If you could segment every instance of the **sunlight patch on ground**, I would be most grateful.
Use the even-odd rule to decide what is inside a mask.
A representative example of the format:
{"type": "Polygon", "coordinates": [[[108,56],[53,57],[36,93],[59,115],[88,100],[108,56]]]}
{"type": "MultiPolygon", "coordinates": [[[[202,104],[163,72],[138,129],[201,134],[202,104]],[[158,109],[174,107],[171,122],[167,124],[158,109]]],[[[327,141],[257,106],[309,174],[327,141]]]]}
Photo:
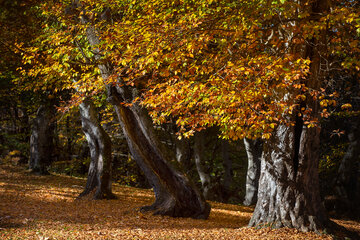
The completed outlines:
{"type": "MultiPolygon", "coordinates": [[[[150,213],[142,213],[138,211],[141,206],[151,204],[154,198],[151,190],[133,188],[114,184],[114,192],[118,199],[114,200],[99,200],[95,201],[87,199],[75,200],[85,184],[85,179],[75,178],[60,175],[44,176],[38,176],[32,175],[16,166],[0,166],[0,239],[209,239],[213,240],[218,239],[332,239],[328,236],[311,233],[303,233],[293,229],[261,229],[247,228],[253,209],[249,207],[211,202],[212,210],[208,220],[200,220],[181,218],[174,218],[162,216],[154,216],[150,213]]],[[[345,222],[346,225],[359,228],[360,224],[355,222],[345,222]]]]}

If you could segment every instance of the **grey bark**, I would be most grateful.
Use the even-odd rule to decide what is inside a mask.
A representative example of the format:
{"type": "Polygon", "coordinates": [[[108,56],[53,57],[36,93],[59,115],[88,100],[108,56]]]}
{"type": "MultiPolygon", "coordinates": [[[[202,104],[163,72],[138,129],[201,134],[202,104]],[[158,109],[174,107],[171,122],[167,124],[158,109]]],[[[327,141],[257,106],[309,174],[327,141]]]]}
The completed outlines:
{"type": "Polygon", "coordinates": [[[255,139],[255,140],[244,138],[244,143],[247,155],[248,161],[248,165],[246,183],[246,193],[245,198],[243,204],[247,206],[256,204],[257,200],[258,189],[260,174],[261,159],[263,142],[259,139],[255,139]]]}
{"type": "Polygon", "coordinates": [[[91,160],[88,173],[87,182],[84,191],[78,196],[81,198],[94,192],[93,199],[113,199],[116,197],[112,192],[111,183],[112,169],[112,163],[111,140],[109,136],[102,127],[99,121],[98,114],[95,106],[90,99],[86,99],[79,105],[82,128],[87,140],[90,151],[91,160]]]}
{"type": "Polygon", "coordinates": [[[55,118],[55,111],[54,107],[49,104],[44,104],[39,107],[37,111],[36,116],[33,122],[32,130],[30,140],[30,152],[29,169],[34,173],[42,175],[49,174],[48,169],[53,159],[54,147],[53,139],[54,137],[54,132],[55,124],[54,126],[55,118]]]}
{"type": "Polygon", "coordinates": [[[185,138],[179,139],[176,138],[175,141],[175,149],[176,159],[182,168],[186,173],[190,171],[191,167],[191,163],[192,153],[189,141],[190,140],[185,138]]]}
{"type": "Polygon", "coordinates": [[[205,160],[204,158],[205,148],[204,144],[205,140],[205,133],[206,132],[203,131],[195,133],[194,138],[194,156],[196,167],[202,186],[203,193],[205,198],[208,199],[212,197],[211,194],[211,179],[205,166],[205,160]]]}
{"type": "MultiPolygon", "coordinates": [[[[320,196],[318,172],[320,138],[319,140],[320,127],[312,127],[308,128],[304,123],[301,115],[299,109],[303,108],[308,109],[312,109],[311,117],[319,119],[319,103],[313,97],[309,95],[306,100],[297,102],[299,106],[293,117],[294,126],[279,125],[275,130],[272,137],[264,144],[264,148],[261,165],[261,173],[258,192],[258,200],[253,215],[249,224],[250,226],[265,225],[271,225],[275,227],[291,227],[299,229],[303,231],[319,231],[330,225],[329,219],[322,204],[320,196]]],[[[321,54],[326,52],[327,41],[326,36],[326,30],[322,30],[316,38],[311,39],[307,45],[294,46],[292,50],[296,51],[296,47],[303,49],[303,57],[311,60],[309,68],[310,73],[304,84],[311,89],[320,90],[321,85],[324,78],[324,73],[321,69],[321,65],[324,58],[321,54]]],[[[302,6],[304,11],[308,11],[313,21],[320,21],[320,18],[329,11],[328,0],[317,0],[306,6],[302,6]]]]}
{"type": "Polygon", "coordinates": [[[264,151],[261,160],[261,173],[258,194],[258,200],[252,217],[249,226],[270,225],[274,227],[290,227],[297,228],[303,231],[307,231],[311,230],[318,231],[326,226],[328,219],[320,199],[318,177],[318,162],[319,130],[316,128],[308,128],[305,126],[300,126],[301,134],[299,139],[298,146],[296,146],[297,138],[295,127],[279,126],[273,136],[264,145],[264,151]]]}
{"type": "Polygon", "coordinates": [[[155,202],[150,206],[143,207],[142,210],[153,210],[155,214],[167,215],[175,217],[189,217],[206,219],[210,211],[210,205],[206,203],[202,195],[189,180],[189,179],[171,166],[162,151],[154,131],[151,120],[148,115],[145,109],[141,108],[135,104],[130,107],[126,107],[121,103],[124,101],[120,94],[127,87],[123,86],[121,90],[112,89],[110,96],[110,100],[114,105],[116,111],[125,136],[127,140],[132,156],[144,173],[149,182],[152,186],[155,194],[155,202]]]}
{"type": "MultiPolygon", "coordinates": [[[[125,85],[122,81],[118,86],[107,86],[109,100],[113,105],[118,116],[119,121],[127,141],[131,154],[144,173],[150,183],[153,187],[156,199],[153,205],[141,208],[144,210],[153,210],[155,214],[167,215],[175,217],[184,217],[201,218],[205,219],[209,216],[210,210],[210,205],[204,199],[202,195],[189,180],[188,178],[170,166],[167,156],[165,148],[158,140],[153,127],[152,122],[146,110],[135,104],[126,107],[123,103],[131,103],[137,95],[137,89],[125,85]]],[[[87,37],[90,44],[94,47],[99,44],[99,39],[93,26],[87,28],[87,37]]],[[[107,63],[98,65],[103,79],[107,79],[111,74],[111,66],[107,63]]],[[[97,60],[101,55],[98,49],[94,49],[97,60]]],[[[82,21],[87,22],[83,17],[82,21]]]]}

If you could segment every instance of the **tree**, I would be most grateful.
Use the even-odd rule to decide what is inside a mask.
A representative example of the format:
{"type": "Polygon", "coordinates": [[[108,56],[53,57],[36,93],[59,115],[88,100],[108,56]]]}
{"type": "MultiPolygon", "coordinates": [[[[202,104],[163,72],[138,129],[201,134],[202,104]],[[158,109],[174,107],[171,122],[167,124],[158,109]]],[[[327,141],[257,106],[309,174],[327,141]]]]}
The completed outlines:
{"type": "Polygon", "coordinates": [[[257,200],[258,191],[260,174],[261,163],[262,147],[263,143],[261,139],[252,140],[250,139],[244,138],[244,143],[247,155],[248,161],[248,165],[246,183],[246,190],[245,199],[243,203],[248,206],[256,204],[257,200]]]}
{"type": "MultiPolygon", "coordinates": [[[[206,128],[217,125],[223,138],[237,139],[245,137],[269,139],[265,143],[258,201],[250,226],[266,225],[295,227],[304,230],[317,230],[326,226],[328,219],[322,207],[319,195],[317,171],[319,118],[328,116],[326,105],[337,103],[333,98],[335,94],[327,92],[327,86],[339,72],[355,75],[360,66],[356,59],[358,40],[353,38],[359,34],[358,26],[359,4],[346,1],[264,1],[173,1],[157,0],[153,1],[131,1],[114,4],[110,2],[87,4],[91,1],[76,5],[69,18],[62,18],[61,26],[50,42],[54,43],[60,35],[62,40],[61,57],[57,58],[60,67],[67,70],[63,74],[74,73],[66,67],[75,48],[70,46],[75,32],[77,42],[84,41],[86,35],[91,47],[87,54],[94,57],[93,66],[98,66],[108,91],[109,97],[117,112],[134,158],[142,168],[155,190],[157,200],[153,208],[158,209],[160,213],[178,216],[181,203],[193,198],[195,203],[186,207],[189,212],[182,216],[206,216],[207,208],[199,194],[194,190],[183,176],[169,166],[165,153],[156,139],[147,110],[155,123],[163,123],[175,119],[183,137],[188,137],[206,128]],[[80,12],[83,20],[83,26],[77,23],[80,12]]],[[[56,3],[54,9],[55,15],[64,8],[64,4],[56,3]]],[[[94,80],[95,89],[104,84],[94,80]]]]}
{"type": "Polygon", "coordinates": [[[210,199],[212,194],[211,193],[211,187],[212,189],[210,175],[206,169],[205,156],[205,143],[206,139],[205,134],[207,134],[203,131],[195,134],[194,139],[194,158],[196,166],[197,171],[201,182],[204,196],[206,199],[210,199]]]}
{"type": "MultiPolygon", "coordinates": [[[[210,205],[206,203],[202,195],[186,177],[170,165],[165,148],[157,139],[153,125],[146,110],[137,104],[130,104],[142,89],[124,84],[121,74],[115,76],[116,84],[110,83],[110,78],[113,74],[114,65],[103,56],[112,52],[99,48],[102,29],[97,27],[97,22],[105,23],[105,27],[109,25],[106,21],[112,22],[110,9],[105,6],[100,6],[101,10],[97,12],[97,4],[93,7],[85,2],[74,1],[70,4],[66,3],[45,3],[43,8],[45,12],[49,11],[49,18],[56,19],[52,29],[55,33],[50,36],[46,35],[46,40],[50,45],[61,46],[56,49],[49,49],[44,55],[52,64],[44,62],[32,72],[39,73],[45,71],[70,81],[76,79],[75,83],[68,84],[72,87],[77,86],[79,100],[83,97],[80,92],[89,92],[91,88],[96,92],[107,89],[109,101],[113,104],[126,139],[132,156],[143,171],[154,189],[156,201],[153,205],[141,208],[145,210],[152,210],[157,214],[179,217],[207,218],[210,212],[210,205]],[[92,82],[94,78],[100,80],[101,84],[92,82]],[[84,62],[78,62],[80,55],[84,62]],[[58,42],[60,36],[61,42],[58,42]],[[79,15],[81,20],[79,23],[79,15]]],[[[45,47],[40,42],[40,48],[47,49],[49,45],[45,47]]],[[[38,53],[38,49],[33,49],[33,52],[38,53]]]]}
{"type": "Polygon", "coordinates": [[[31,134],[30,141],[30,153],[29,168],[33,173],[44,175],[49,174],[48,169],[50,165],[53,160],[54,154],[54,144],[55,116],[55,109],[54,105],[50,102],[42,105],[38,108],[35,119],[33,121],[31,134]]]}
{"type": "Polygon", "coordinates": [[[21,154],[21,163],[28,162],[30,130],[30,118],[35,114],[38,107],[37,98],[32,92],[26,91],[22,91],[12,82],[20,77],[20,75],[17,69],[23,66],[21,59],[21,47],[24,46],[34,38],[38,30],[33,22],[36,18],[32,15],[32,7],[34,3],[32,0],[28,0],[20,2],[5,0],[0,2],[0,52],[1,56],[0,63],[0,102],[1,128],[0,139],[3,139],[0,145],[0,152],[5,154],[9,151],[18,150],[21,154]]]}
{"type": "Polygon", "coordinates": [[[118,67],[117,72],[127,72],[126,79],[132,84],[140,84],[141,75],[151,74],[152,78],[148,83],[150,90],[144,93],[140,101],[150,109],[155,122],[163,123],[175,118],[185,137],[208,126],[219,125],[224,137],[234,139],[245,137],[268,139],[264,146],[258,200],[250,226],[266,225],[294,227],[303,230],[318,230],[328,225],[328,219],[321,203],[318,186],[318,170],[319,118],[328,116],[327,109],[319,109],[335,102],[324,88],[334,79],[335,72],[341,69],[348,73],[359,71],[359,65],[352,51],[359,52],[358,41],[354,38],[358,33],[358,25],[354,19],[359,15],[359,5],[343,1],[287,1],[221,2],[205,1],[174,3],[159,1],[149,3],[141,2],[125,14],[121,28],[109,31],[106,39],[114,44],[116,51],[110,58],[123,64],[118,67]]]}
{"type": "Polygon", "coordinates": [[[94,190],[95,190],[93,197],[95,199],[112,199],[116,197],[112,192],[111,187],[112,165],[112,161],[111,140],[109,136],[102,127],[99,121],[95,105],[90,99],[86,98],[79,106],[82,125],[83,131],[86,137],[90,151],[91,160],[88,173],[87,182],[84,191],[79,196],[79,198],[83,197],[89,194],[94,190]]]}

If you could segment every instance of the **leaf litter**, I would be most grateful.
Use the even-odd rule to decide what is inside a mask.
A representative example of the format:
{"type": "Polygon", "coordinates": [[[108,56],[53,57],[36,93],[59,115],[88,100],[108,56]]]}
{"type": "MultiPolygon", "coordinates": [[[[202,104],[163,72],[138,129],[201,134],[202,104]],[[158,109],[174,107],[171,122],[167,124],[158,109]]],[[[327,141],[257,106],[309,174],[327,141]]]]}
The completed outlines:
{"type": "MultiPolygon", "coordinates": [[[[252,215],[253,208],[235,205],[210,202],[212,208],[209,220],[199,220],[184,218],[174,218],[163,216],[155,216],[150,213],[141,213],[138,209],[142,206],[152,204],[154,197],[151,190],[141,189],[113,184],[113,190],[118,199],[112,200],[95,200],[88,199],[76,200],[87,180],[61,175],[39,176],[33,175],[19,166],[5,165],[0,165],[0,239],[94,239],[220,239],[332,239],[331,235],[317,234],[312,232],[304,233],[294,229],[283,228],[279,229],[264,228],[260,229],[246,227],[252,215]]],[[[360,232],[360,223],[354,221],[334,220],[339,224],[353,231],[360,232]]]]}

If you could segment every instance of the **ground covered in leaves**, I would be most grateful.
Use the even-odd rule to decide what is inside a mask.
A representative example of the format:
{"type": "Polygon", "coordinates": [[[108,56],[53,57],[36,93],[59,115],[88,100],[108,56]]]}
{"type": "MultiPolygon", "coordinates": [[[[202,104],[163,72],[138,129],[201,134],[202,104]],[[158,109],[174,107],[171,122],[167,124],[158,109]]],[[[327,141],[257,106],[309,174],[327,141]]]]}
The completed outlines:
{"type": "MultiPolygon", "coordinates": [[[[122,186],[115,184],[113,188],[118,200],[75,200],[85,184],[85,180],[61,175],[39,176],[32,175],[21,167],[8,165],[0,165],[0,239],[214,239],[332,239],[331,235],[310,233],[303,233],[293,229],[261,229],[247,228],[253,209],[241,206],[211,202],[212,210],[208,220],[200,220],[154,216],[149,213],[143,214],[138,211],[139,207],[152,203],[153,199],[152,191],[122,186]]],[[[346,228],[360,233],[360,223],[355,221],[335,220],[346,228]]]]}

